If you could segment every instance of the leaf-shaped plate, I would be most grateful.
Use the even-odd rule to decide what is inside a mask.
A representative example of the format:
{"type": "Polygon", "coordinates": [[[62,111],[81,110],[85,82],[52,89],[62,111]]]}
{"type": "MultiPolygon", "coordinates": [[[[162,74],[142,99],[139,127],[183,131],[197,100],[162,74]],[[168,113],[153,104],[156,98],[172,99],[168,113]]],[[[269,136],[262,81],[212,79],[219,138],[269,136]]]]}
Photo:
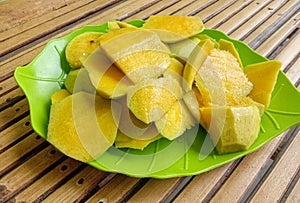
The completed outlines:
{"type": "MultiPolygon", "coordinates": [[[[113,146],[96,160],[88,163],[98,169],[113,172],[117,172],[136,177],[144,177],[165,178],[181,176],[195,175],[214,168],[229,162],[252,152],[260,147],[287,129],[300,123],[300,93],[287,78],[283,72],[280,72],[278,78],[272,97],[270,106],[262,117],[261,128],[259,136],[255,142],[248,150],[224,155],[220,155],[213,151],[205,151],[211,148],[210,143],[205,140],[207,134],[201,127],[197,126],[188,131],[178,139],[171,142],[165,139],[161,139],[151,144],[142,151],[130,149],[117,149],[113,146]]],[[[107,24],[96,26],[86,26],[79,29],[64,37],[50,41],[39,55],[29,64],[25,66],[17,68],[14,75],[17,82],[23,90],[29,102],[32,126],[35,131],[41,136],[46,139],[50,108],[50,99],[52,94],[59,89],[63,88],[64,80],[70,68],[65,58],[64,51],[68,42],[77,35],[87,31],[92,31],[107,32],[107,24]]],[[[224,39],[232,41],[240,55],[243,65],[266,61],[267,59],[257,53],[242,42],[230,38],[222,32],[215,30],[206,29],[202,32],[217,40],[224,39]]],[[[129,22],[138,27],[142,26],[143,21],[139,20],[129,22]]]]}

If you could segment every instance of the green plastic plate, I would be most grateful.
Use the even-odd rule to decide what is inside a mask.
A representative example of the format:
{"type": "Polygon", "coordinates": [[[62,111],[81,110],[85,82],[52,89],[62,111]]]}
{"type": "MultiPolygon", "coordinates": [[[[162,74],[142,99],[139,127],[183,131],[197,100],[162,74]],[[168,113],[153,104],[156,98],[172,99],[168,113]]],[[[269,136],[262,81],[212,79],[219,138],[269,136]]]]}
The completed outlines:
{"type": "MultiPolygon", "coordinates": [[[[224,155],[220,155],[214,151],[209,151],[210,147],[210,142],[205,139],[207,134],[201,127],[197,126],[188,131],[178,139],[171,142],[165,139],[161,139],[151,144],[143,151],[130,149],[117,149],[113,146],[96,160],[88,163],[98,169],[106,171],[122,173],[130,176],[139,177],[168,178],[173,177],[195,175],[212,169],[236,159],[254,151],[289,128],[300,123],[300,93],[289,80],[283,72],[279,72],[278,79],[272,97],[270,106],[262,117],[261,130],[257,139],[253,145],[248,150],[240,152],[224,155]]],[[[33,129],[41,136],[46,139],[50,108],[50,99],[52,94],[63,87],[64,80],[70,68],[65,58],[64,51],[68,42],[77,35],[87,31],[92,31],[107,32],[107,23],[99,26],[86,26],[79,29],[64,37],[50,41],[39,55],[29,64],[25,66],[17,68],[14,75],[17,82],[24,92],[29,102],[31,119],[33,129]]],[[[240,55],[243,65],[266,61],[267,59],[255,52],[244,43],[230,38],[220,31],[216,30],[205,29],[203,32],[216,40],[222,39],[226,39],[233,42],[240,55]]],[[[138,27],[142,26],[143,21],[139,20],[129,22],[138,27]]]]}

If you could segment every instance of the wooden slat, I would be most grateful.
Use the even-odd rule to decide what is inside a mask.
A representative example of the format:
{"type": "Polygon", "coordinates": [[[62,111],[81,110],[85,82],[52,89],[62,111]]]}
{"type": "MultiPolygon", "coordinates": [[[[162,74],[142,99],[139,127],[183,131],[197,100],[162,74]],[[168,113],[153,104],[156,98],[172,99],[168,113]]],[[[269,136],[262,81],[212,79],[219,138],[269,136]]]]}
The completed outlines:
{"type": "MultiPolygon", "coordinates": [[[[230,33],[231,31],[236,29],[243,24],[250,18],[258,12],[265,8],[265,6],[269,5],[270,2],[273,2],[269,0],[267,1],[253,1],[248,5],[244,7],[244,5],[241,5],[240,9],[242,9],[240,11],[231,17],[227,21],[223,22],[220,20],[217,21],[219,22],[216,27],[215,25],[214,27],[226,33],[230,33]]],[[[227,12],[229,11],[227,10],[226,10],[227,12]]]]}
{"type": "Polygon", "coordinates": [[[174,201],[175,203],[186,202],[207,202],[211,192],[213,191],[221,185],[225,176],[229,171],[230,174],[230,170],[232,167],[234,168],[233,162],[230,163],[222,166],[210,171],[201,174],[194,177],[192,180],[182,191],[176,198],[174,201]],[[189,194],[194,194],[192,195],[189,194]]]}
{"type": "Polygon", "coordinates": [[[180,183],[180,182],[184,180],[184,178],[170,178],[168,179],[151,179],[138,191],[134,194],[132,198],[130,198],[128,202],[130,203],[139,202],[151,203],[152,202],[162,202],[164,201],[164,197],[168,196],[180,183]]]}
{"type": "Polygon", "coordinates": [[[276,59],[282,62],[282,67],[284,68],[288,67],[288,66],[291,62],[294,59],[300,54],[299,45],[300,39],[300,35],[299,33],[292,39],[288,39],[290,40],[286,46],[285,46],[283,50],[281,50],[275,58],[276,59]],[[294,51],[297,50],[299,51],[294,51]]]}
{"type": "Polygon", "coordinates": [[[267,166],[268,162],[269,162],[270,158],[275,151],[280,142],[283,138],[284,134],[273,140],[269,143],[265,145],[257,151],[249,155],[244,158],[236,169],[230,176],[226,182],[224,183],[220,189],[215,195],[211,201],[214,202],[224,202],[229,196],[233,202],[237,202],[241,200],[246,193],[248,188],[259,178],[260,170],[267,166]]]}
{"type": "Polygon", "coordinates": [[[299,72],[300,62],[300,58],[298,58],[296,62],[292,65],[286,74],[291,82],[294,83],[298,82],[296,81],[299,80],[300,76],[300,70],[299,72]]]}
{"type": "Polygon", "coordinates": [[[256,50],[257,52],[262,54],[266,56],[267,55],[268,55],[282,42],[294,31],[298,28],[300,24],[295,23],[295,19],[300,19],[300,13],[294,15],[290,20],[278,29],[276,29],[276,32],[266,40],[263,42],[262,46],[258,47],[256,50]]]}
{"type": "Polygon", "coordinates": [[[36,200],[38,201],[43,199],[52,192],[58,187],[64,183],[64,179],[67,179],[69,175],[70,175],[81,166],[84,164],[72,159],[67,159],[60,164],[56,167],[51,170],[51,171],[32,183],[30,186],[26,187],[26,189],[19,194],[14,197],[15,201],[17,202],[21,201],[32,202],[36,200]]]}
{"type": "Polygon", "coordinates": [[[276,15],[272,15],[270,18],[265,21],[256,29],[250,34],[252,35],[246,36],[248,37],[242,40],[246,42],[247,43],[249,43],[255,39],[258,35],[269,27],[271,24],[280,20],[280,18],[284,18],[289,11],[290,10],[294,8],[299,2],[300,1],[291,1],[291,2],[287,4],[277,11],[276,10],[276,15]]]}
{"type": "MultiPolygon", "coordinates": [[[[176,199],[175,202],[199,202],[204,200],[214,202],[223,202],[228,200],[228,196],[233,202],[237,202],[246,194],[247,190],[256,179],[259,179],[260,170],[266,166],[272,154],[276,149],[280,142],[283,138],[284,134],[279,136],[261,148],[257,151],[245,157],[238,166],[233,172],[225,183],[222,183],[222,187],[214,194],[209,195],[214,197],[211,199],[206,199],[209,193],[213,192],[213,188],[217,183],[218,179],[217,178],[221,179],[225,175],[225,171],[221,171],[220,175],[216,177],[216,171],[220,170],[220,168],[215,169],[206,173],[196,176],[184,189],[176,199]],[[188,196],[190,193],[198,195],[188,196]],[[206,178],[203,181],[201,178],[202,176],[206,178]]],[[[225,166],[221,166],[226,170],[225,166]]]]}
{"type": "Polygon", "coordinates": [[[168,7],[179,2],[180,0],[163,0],[145,9],[138,13],[133,15],[126,19],[127,20],[141,19],[145,19],[149,17],[151,15],[153,15],[162,10],[163,10],[168,7]]]}
{"type": "Polygon", "coordinates": [[[129,177],[121,174],[117,174],[112,180],[98,190],[91,198],[86,201],[87,203],[102,202],[120,202],[126,195],[130,193],[132,189],[140,180],[141,179],[129,177]]]}
{"type": "Polygon", "coordinates": [[[47,203],[47,202],[51,203],[56,202],[75,202],[73,201],[79,200],[85,196],[99,184],[107,175],[107,173],[98,170],[89,166],[88,166],[81,171],[77,174],[71,179],[48,196],[43,202],[47,203]]]}
{"type": "Polygon", "coordinates": [[[181,9],[175,13],[177,14],[175,15],[190,15],[195,13],[198,12],[198,11],[203,9],[216,2],[216,0],[209,0],[203,1],[204,0],[200,1],[195,1],[182,9],[181,9]]]}
{"type": "Polygon", "coordinates": [[[3,95],[4,93],[9,91],[9,89],[10,91],[12,87],[16,86],[16,82],[14,78],[12,77],[8,79],[3,81],[3,82],[0,83],[0,95],[3,95]]]}
{"type": "Polygon", "coordinates": [[[299,131],[288,148],[274,168],[268,178],[264,181],[262,185],[253,198],[252,201],[257,202],[257,201],[270,202],[270,201],[275,202],[280,200],[288,186],[291,180],[294,176],[298,170],[300,166],[300,153],[299,149],[300,141],[300,133],[299,131]]]}
{"type": "Polygon", "coordinates": [[[0,177],[4,174],[2,173],[6,173],[7,168],[8,168],[21,158],[28,153],[32,152],[32,150],[39,146],[40,146],[44,143],[45,143],[44,139],[40,138],[36,133],[34,133],[24,139],[23,140],[12,147],[5,151],[1,154],[0,155],[1,164],[0,165],[0,177]]]}
{"type": "MultiPolygon", "coordinates": [[[[211,9],[219,10],[219,12],[211,18],[210,17],[209,21],[205,22],[206,27],[209,28],[214,28],[214,29],[218,27],[227,21],[234,16],[234,14],[241,12],[242,9],[246,6],[250,4],[254,1],[228,1],[225,5],[221,1],[217,4],[212,6],[213,7],[208,10],[205,10],[198,13],[195,15],[199,16],[204,19],[209,18],[207,17],[211,15],[211,9]],[[224,9],[220,10],[218,8],[219,6],[223,6],[224,9]],[[223,4],[223,5],[219,5],[222,4],[223,4]]],[[[231,28],[235,27],[234,24],[238,22],[231,21],[234,23],[229,26],[231,28]]],[[[243,19],[241,18],[239,19],[236,20],[238,21],[242,21],[243,19]]]]}
{"type": "MultiPolygon", "coordinates": [[[[3,177],[2,177],[0,181],[0,185],[4,185],[10,193],[6,194],[7,195],[3,197],[2,201],[6,199],[7,200],[8,200],[10,196],[11,198],[15,192],[16,193],[22,189],[22,187],[26,188],[25,187],[39,177],[36,177],[41,173],[48,167],[64,155],[60,154],[62,153],[56,153],[56,152],[52,146],[48,146],[47,148],[36,154],[37,155],[28,160],[22,165],[14,170],[3,177]]],[[[5,160],[4,159],[5,163],[9,163],[9,161],[5,160]]],[[[32,145],[34,145],[34,142],[32,142],[32,145]]],[[[21,151],[20,148],[19,151],[21,151]]],[[[3,160],[2,157],[1,160],[3,160]]],[[[17,156],[19,155],[14,155],[17,156]]]]}
{"type": "Polygon", "coordinates": [[[246,35],[248,35],[256,29],[263,23],[271,17],[273,20],[280,17],[280,13],[284,13],[287,10],[299,0],[291,0],[289,1],[274,1],[272,2],[267,6],[263,8],[257,13],[253,16],[248,21],[241,25],[235,30],[231,33],[230,32],[230,36],[236,39],[241,39],[245,38],[246,35]]]}
{"type": "MultiPolygon", "coordinates": [[[[89,0],[83,1],[75,1],[73,5],[65,7],[61,9],[46,13],[43,15],[39,15],[38,19],[33,19],[21,26],[25,27],[23,28],[16,27],[19,31],[14,35],[1,41],[1,47],[3,47],[0,51],[0,56],[5,54],[9,52],[43,36],[50,33],[55,31],[87,15],[103,8],[113,3],[114,1],[99,0],[95,1],[89,0]],[[28,30],[26,26],[32,27],[28,30]],[[17,33],[20,32],[20,34],[17,33]]],[[[39,4],[39,7],[37,7],[35,12],[39,13],[41,10],[45,10],[45,8],[51,8],[51,6],[44,6],[44,4],[39,4]]],[[[28,3],[24,9],[28,11],[32,4],[28,3]]],[[[9,32],[14,33],[13,30],[9,32]]],[[[5,35],[5,33],[2,34],[5,35]]]]}
{"type": "Polygon", "coordinates": [[[194,1],[188,0],[182,0],[178,2],[177,2],[172,5],[171,5],[168,7],[156,13],[156,15],[173,15],[177,12],[181,10],[190,4],[191,4],[195,1],[198,1],[196,0],[192,0],[194,1]]]}
{"type": "Polygon", "coordinates": [[[11,86],[11,89],[13,89],[6,94],[5,94],[0,97],[0,111],[8,107],[13,105],[24,98],[25,97],[23,91],[17,86],[11,86]]]}
{"type": "Polygon", "coordinates": [[[22,1],[18,2],[14,1],[5,1],[1,2],[1,5],[0,10],[2,15],[0,17],[1,23],[0,32],[8,31],[13,28],[21,25],[26,22],[28,22],[35,18],[46,14],[52,11],[68,5],[68,4],[72,4],[75,0],[70,0],[62,1],[56,0],[45,2],[30,0],[26,1],[22,1]]]}
{"type": "Polygon", "coordinates": [[[30,124],[30,120],[29,116],[28,116],[17,122],[0,132],[0,152],[4,150],[7,147],[23,136],[32,131],[32,128],[30,124]]]}
{"type": "Polygon", "coordinates": [[[27,100],[25,99],[2,111],[0,111],[0,130],[11,122],[15,119],[27,112],[28,112],[29,109],[27,100]]]}
{"type": "Polygon", "coordinates": [[[225,0],[223,1],[217,1],[211,5],[207,8],[203,10],[202,10],[195,14],[195,16],[198,16],[204,21],[206,28],[212,28],[208,25],[208,21],[209,21],[213,18],[218,15],[222,15],[220,14],[225,10],[229,9],[231,5],[235,3],[237,1],[235,0],[225,0]]]}

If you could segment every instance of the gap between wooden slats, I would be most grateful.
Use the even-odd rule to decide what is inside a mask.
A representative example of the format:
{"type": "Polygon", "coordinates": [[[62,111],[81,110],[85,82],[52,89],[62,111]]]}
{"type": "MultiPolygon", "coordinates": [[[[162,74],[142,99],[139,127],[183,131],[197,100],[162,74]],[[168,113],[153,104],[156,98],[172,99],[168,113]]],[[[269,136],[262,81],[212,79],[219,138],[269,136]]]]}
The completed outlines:
{"type": "Polygon", "coordinates": [[[295,179],[297,179],[297,181],[294,186],[288,194],[287,195],[289,196],[283,196],[285,197],[281,198],[287,202],[296,202],[298,201],[299,203],[300,197],[300,191],[299,193],[300,189],[300,169],[299,167],[297,175],[295,179]]]}

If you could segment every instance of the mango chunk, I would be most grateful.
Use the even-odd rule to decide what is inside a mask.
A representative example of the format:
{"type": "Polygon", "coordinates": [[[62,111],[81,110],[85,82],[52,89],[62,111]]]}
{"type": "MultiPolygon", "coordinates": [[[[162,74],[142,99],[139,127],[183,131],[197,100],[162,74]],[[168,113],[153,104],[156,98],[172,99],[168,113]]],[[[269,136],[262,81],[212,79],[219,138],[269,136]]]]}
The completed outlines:
{"type": "Polygon", "coordinates": [[[170,140],[173,140],[181,135],[188,129],[189,129],[196,124],[195,120],[190,113],[185,104],[182,100],[176,100],[171,107],[164,115],[160,120],[155,121],[155,124],[158,130],[161,134],[164,137],[170,140]]]}
{"type": "Polygon", "coordinates": [[[66,78],[64,82],[64,84],[67,90],[71,93],[82,91],[93,93],[95,92],[95,89],[90,80],[89,75],[86,69],[84,68],[79,68],[77,69],[71,69],[66,78]]]}
{"type": "Polygon", "coordinates": [[[68,44],[65,51],[67,61],[68,61],[72,69],[73,68],[80,68],[82,65],[81,58],[91,53],[98,47],[99,47],[99,42],[98,38],[104,33],[96,32],[85,32],[73,38],[68,44]]]}
{"type": "Polygon", "coordinates": [[[104,34],[100,39],[101,47],[107,55],[123,73],[135,83],[137,83],[144,79],[149,78],[157,78],[166,70],[170,63],[170,52],[167,46],[161,42],[158,36],[153,32],[147,30],[127,28],[123,28],[118,30],[113,30],[107,34],[114,37],[106,37],[104,34]],[[125,30],[123,34],[121,30],[125,30]],[[112,35],[116,32],[116,36],[112,35]]]}
{"type": "Polygon", "coordinates": [[[159,120],[169,109],[175,101],[181,98],[183,93],[181,87],[178,82],[174,79],[169,77],[163,77],[156,79],[148,79],[128,88],[127,99],[127,103],[128,107],[136,117],[145,123],[148,124],[153,121],[159,120]]]}
{"type": "Polygon", "coordinates": [[[70,92],[65,89],[61,89],[57,91],[53,94],[52,93],[51,100],[51,104],[53,104],[57,103],[68,96],[72,95],[70,93],[70,92]]]}
{"type": "Polygon", "coordinates": [[[260,130],[260,123],[261,119],[259,109],[254,105],[250,106],[242,107],[204,107],[200,108],[201,119],[202,126],[207,130],[210,135],[215,146],[219,154],[223,154],[230,153],[243,150],[247,150],[253,143],[256,139],[260,130]]]}
{"type": "Polygon", "coordinates": [[[84,162],[88,162],[94,160],[107,150],[113,143],[116,137],[120,116],[118,112],[120,112],[120,108],[118,104],[112,101],[103,99],[100,97],[84,92],[79,92],[67,97],[59,102],[55,103],[51,106],[50,117],[48,128],[47,140],[65,154],[73,158],[84,162]]]}
{"type": "Polygon", "coordinates": [[[125,95],[127,91],[128,86],[133,84],[106,56],[101,48],[99,48],[91,54],[82,65],[87,69],[91,82],[96,89],[97,93],[105,98],[113,99],[114,98],[118,98],[125,95]]]}
{"type": "Polygon", "coordinates": [[[148,131],[145,131],[141,138],[132,137],[127,135],[123,133],[119,130],[117,134],[115,142],[115,146],[118,148],[130,148],[142,150],[146,147],[151,143],[157,140],[162,138],[162,137],[158,132],[154,124],[151,124],[147,130],[148,131]]]}
{"type": "Polygon", "coordinates": [[[263,62],[255,64],[252,64],[245,67],[245,73],[249,79],[253,84],[253,88],[249,95],[253,100],[262,104],[267,108],[269,107],[272,95],[272,92],[275,86],[277,79],[278,74],[280,70],[281,64],[281,62],[276,60],[271,60],[269,61],[263,62]]]}
{"type": "Polygon", "coordinates": [[[202,21],[199,17],[189,16],[175,16],[177,15],[169,16],[160,16],[156,15],[158,16],[150,16],[145,22],[143,26],[143,28],[147,29],[151,29],[158,33],[158,36],[159,34],[161,40],[165,42],[174,42],[182,40],[193,36],[200,32],[204,30],[204,25],[202,21]]]}

